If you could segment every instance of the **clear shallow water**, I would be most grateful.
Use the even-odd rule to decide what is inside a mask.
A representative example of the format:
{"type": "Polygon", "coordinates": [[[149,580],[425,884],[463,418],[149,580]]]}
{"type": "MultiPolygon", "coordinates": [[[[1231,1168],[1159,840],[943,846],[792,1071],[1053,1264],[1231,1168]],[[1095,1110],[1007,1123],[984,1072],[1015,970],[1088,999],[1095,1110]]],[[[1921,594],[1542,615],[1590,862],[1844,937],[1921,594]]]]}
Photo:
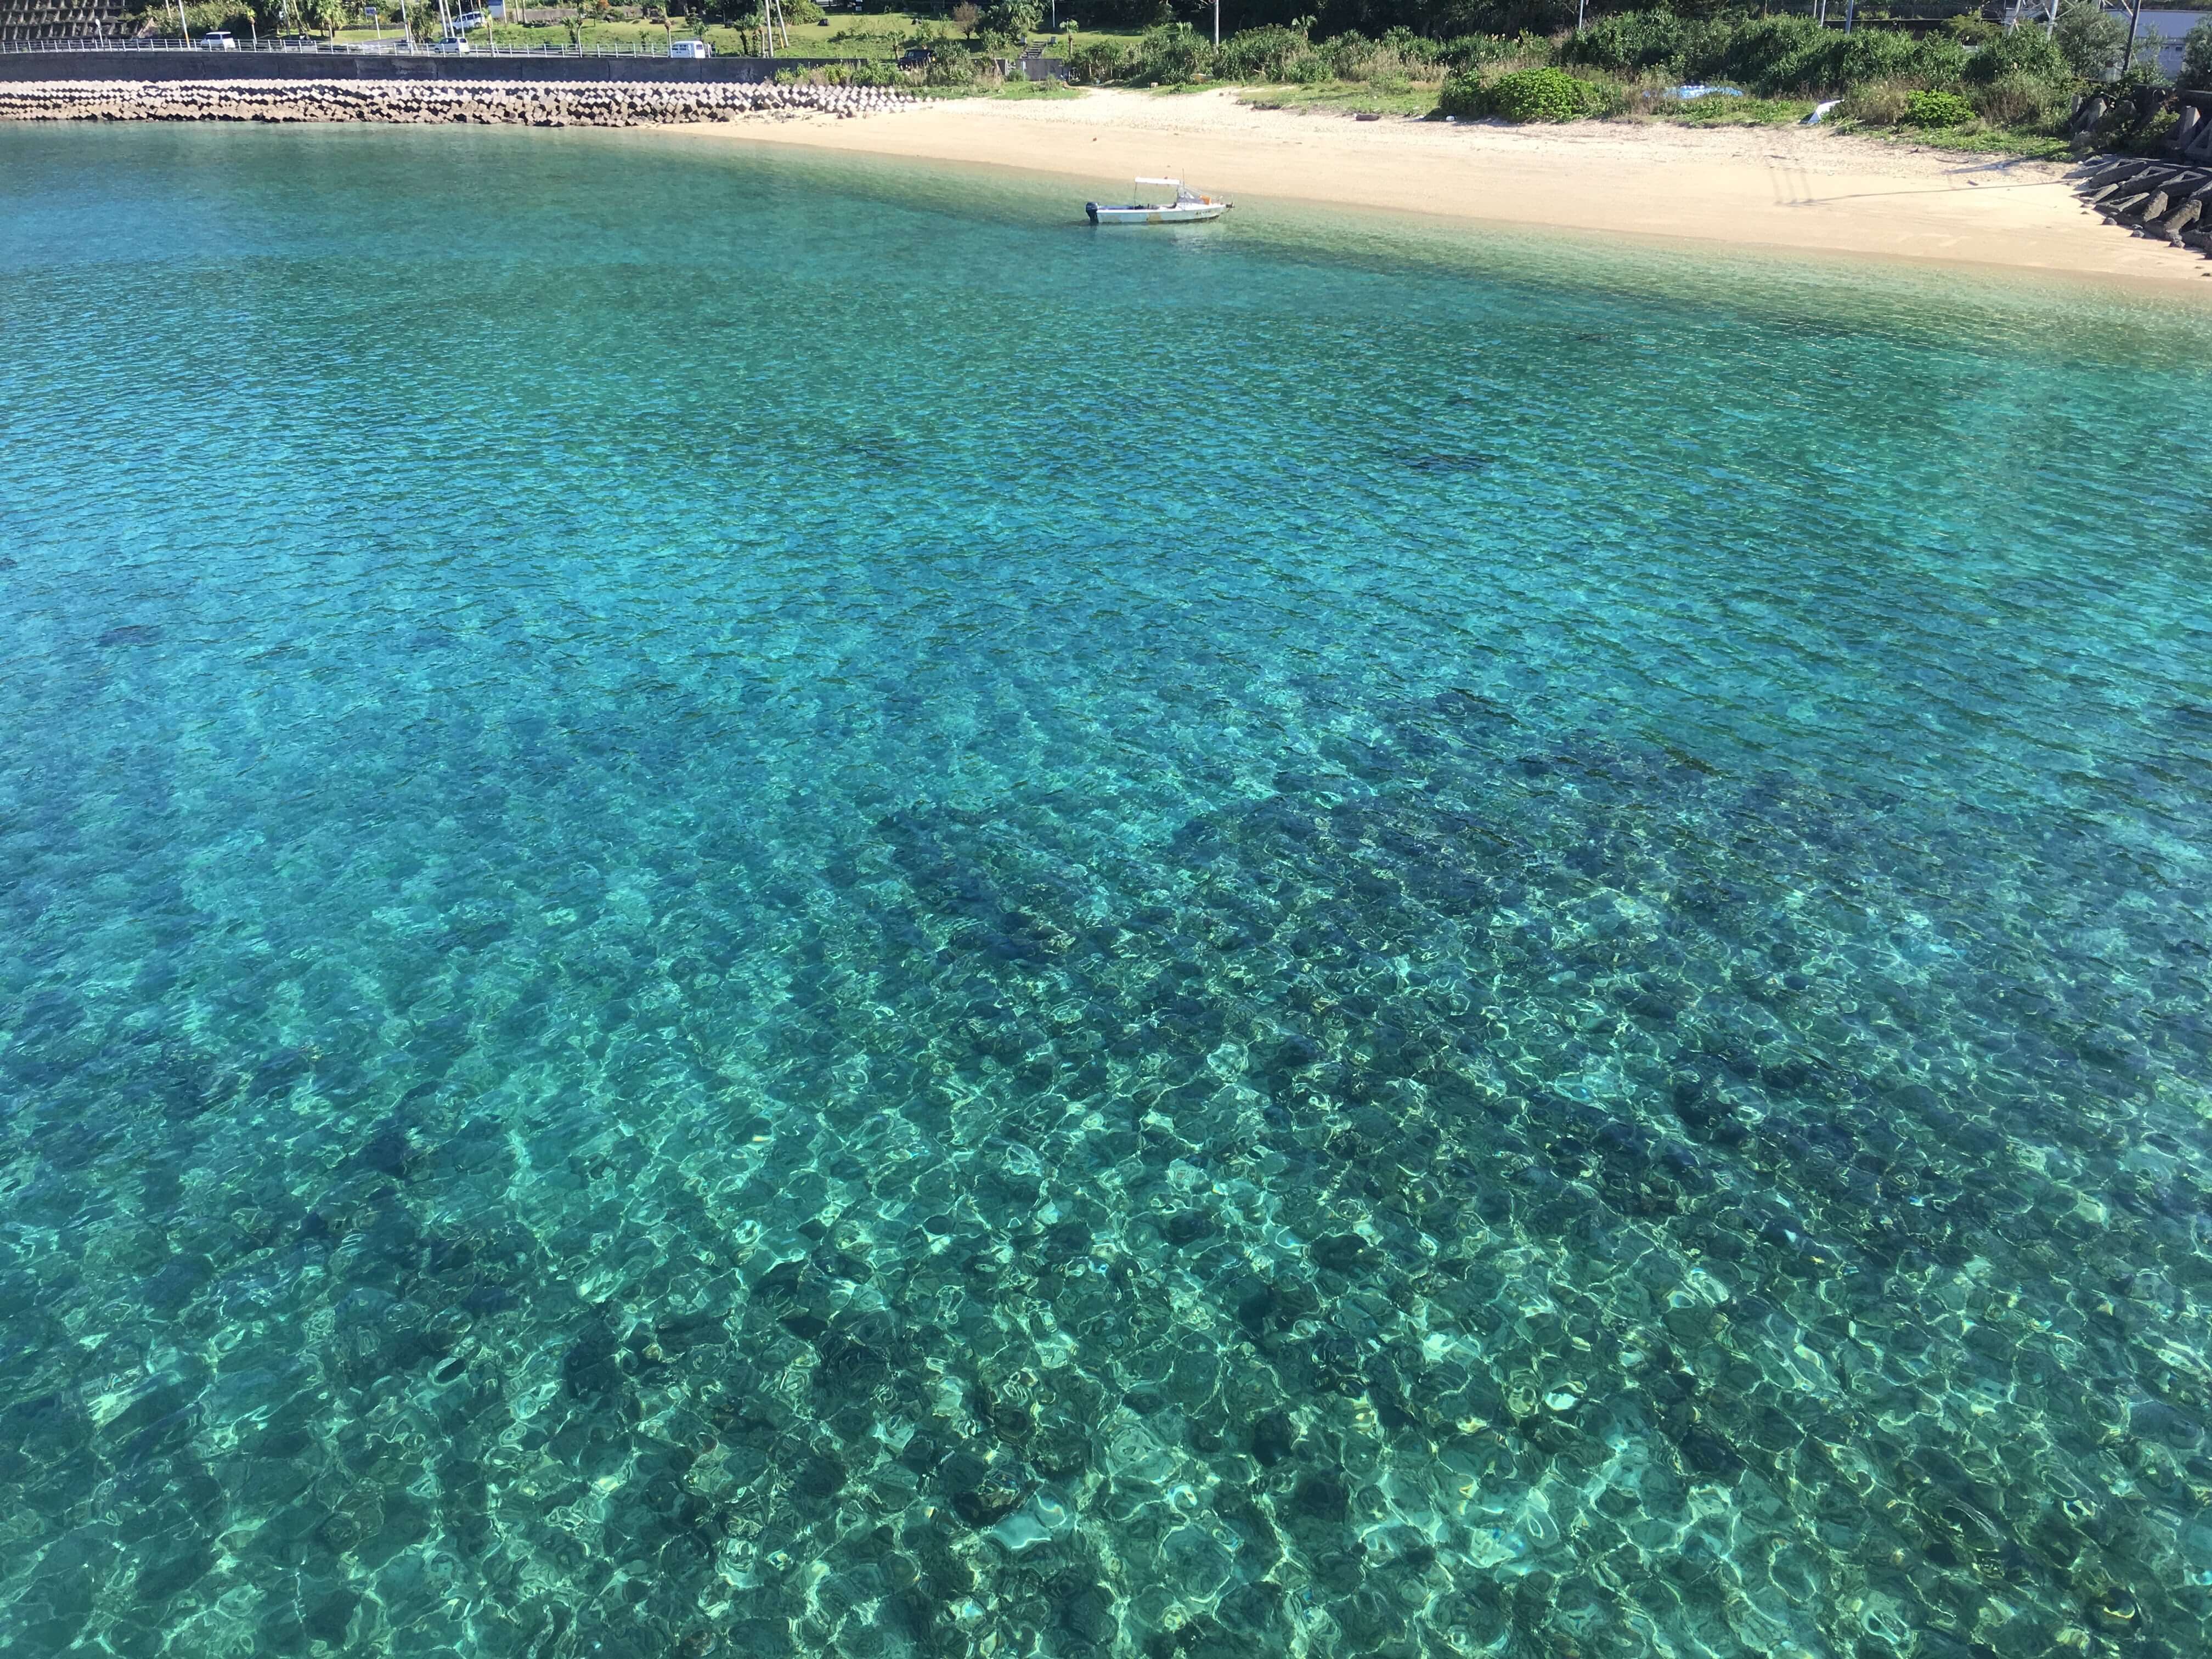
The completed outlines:
{"type": "Polygon", "coordinates": [[[0,132],[0,1639],[11,1653],[1752,1655],[2201,1653],[2212,1577],[2205,880],[2212,717],[2206,475],[2179,410],[2208,390],[2202,322],[2012,289],[1247,218],[1190,240],[1100,238],[1064,222],[1073,191],[659,139],[504,133],[0,132]]]}

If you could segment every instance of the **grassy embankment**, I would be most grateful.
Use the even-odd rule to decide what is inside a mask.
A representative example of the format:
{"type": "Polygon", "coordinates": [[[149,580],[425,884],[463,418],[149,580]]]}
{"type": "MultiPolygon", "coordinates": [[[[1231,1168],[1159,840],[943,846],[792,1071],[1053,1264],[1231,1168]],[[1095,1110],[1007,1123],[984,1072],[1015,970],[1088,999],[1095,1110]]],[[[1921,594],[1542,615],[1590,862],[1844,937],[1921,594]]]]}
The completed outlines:
{"type": "MultiPolygon", "coordinates": [[[[2154,149],[2177,119],[2165,86],[2144,63],[2120,74],[2126,32],[2090,3],[2064,8],[2055,38],[2028,27],[2007,32],[1969,16],[1932,35],[1865,26],[1850,33],[1800,17],[1688,17],[1662,10],[1605,15],[1583,32],[1431,40],[1400,27],[1375,40],[1348,33],[1318,41],[1288,27],[1244,31],[1216,47],[1191,30],[1170,27],[1147,31],[1133,49],[1112,44],[1073,55],[1079,79],[1163,88],[1232,83],[1258,106],[1420,118],[1553,122],[1599,120],[1708,125],[1776,125],[1802,121],[1820,101],[1838,100],[1828,118],[1838,127],[1925,145],[1984,154],[2062,157],[2075,148],[2068,121],[2083,94],[2103,91],[2109,106],[2089,141],[2102,148],[2154,149]],[[1673,89],[1694,82],[1736,92],[1682,100],[1673,89]]],[[[2212,88],[2212,23],[2192,37],[2183,83],[2212,88]]]]}

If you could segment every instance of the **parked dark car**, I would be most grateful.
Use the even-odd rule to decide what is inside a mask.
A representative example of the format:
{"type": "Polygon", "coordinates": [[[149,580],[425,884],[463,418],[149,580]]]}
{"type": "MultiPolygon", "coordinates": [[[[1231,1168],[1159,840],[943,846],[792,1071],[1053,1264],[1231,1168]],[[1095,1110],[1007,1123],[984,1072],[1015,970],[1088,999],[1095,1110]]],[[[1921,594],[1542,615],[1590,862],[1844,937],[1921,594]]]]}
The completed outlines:
{"type": "Polygon", "coordinates": [[[933,52],[928,48],[915,47],[908,49],[901,54],[897,61],[898,66],[903,69],[919,69],[926,67],[933,61],[933,52]]]}

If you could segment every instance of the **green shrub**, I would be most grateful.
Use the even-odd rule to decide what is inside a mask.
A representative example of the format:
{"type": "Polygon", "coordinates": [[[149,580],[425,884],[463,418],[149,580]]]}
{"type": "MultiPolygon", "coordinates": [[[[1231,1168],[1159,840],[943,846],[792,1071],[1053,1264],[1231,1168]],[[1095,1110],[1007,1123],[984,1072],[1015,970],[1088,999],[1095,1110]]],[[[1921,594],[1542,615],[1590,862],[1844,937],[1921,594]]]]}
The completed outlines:
{"type": "Polygon", "coordinates": [[[1961,46],[1972,46],[1985,44],[2002,32],[2002,24],[1984,19],[1978,15],[1959,15],[1946,20],[1945,29],[1961,46]]]}
{"type": "Polygon", "coordinates": [[[1969,57],[1957,42],[1937,35],[1921,40],[1898,30],[1861,29],[1833,43],[1825,53],[1828,88],[1844,89],[1870,82],[1894,78],[1917,78],[1935,88],[1955,84],[1960,78],[1969,57]]]}
{"type": "Polygon", "coordinates": [[[1184,23],[1169,23],[1149,29],[1139,40],[1131,69],[1135,79],[1150,83],[1182,84],[1206,76],[1212,67],[1212,49],[1209,41],[1184,23]]]}
{"type": "Polygon", "coordinates": [[[967,87],[975,85],[981,76],[981,69],[977,58],[966,51],[940,44],[933,49],[935,54],[922,73],[923,84],[934,87],[967,87]]]}
{"type": "Polygon", "coordinates": [[[1440,114],[1464,119],[1479,118],[1486,112],[1487,86],[1480,69],[1470,68],[1455,71],[1447,76],[1440,91],[1437,108],[1440,114]]]}
{"type": "Polygon", "coordinates": [[[2016,128],[2038,127],[2049,123],[2063,94],[2051,82],[2014,70],[1990,82],[1975,86],[1970,94],[1972,107],[1983,118],[1995,125],[2016,128]]]}
{"type": "Polygon", "coordinates": [[[1386,31],[1377,44],[1395,52],[1410,71],[1417,71],[1434,66],[1442,61],[1442,47],[1437,41],[1419,34],[1403,25],[1396,25],[1386,31]]]}
{"type": "Polygon", "coordinates": [[[1409,79],[1414,70],[1426,65],[1409,63],[1390,42],[1370,40],[1354,32],[1334,38],[1314,49],[1316,55],[1327,66],[1330,78],[1357,82],[1401,82],[1409,79]]]}
{"type": "Polygon", "coordinates": [[[892,64],[881,60],[862,60],[858,62],[827,64],[816,70],[817,78],[823,84],[834,86],[883,86],[897,84],[901,78],[892,64]]]}
{"type": "Polygon", "coordinates": [[[1551,57],[1551,43],[1542,36],[1525,33],[1516,37],[1477,34],[1460,35],[1447,40],[1438,50],[1438,61],[1454,70],[1469,70],[1511,63],[1517,67],[1544,64],[1551,57]]]}
{"type": "Polygon", "coordinates": [[[1898,125],[1905,116],[1909,98],[1922,89],[1893,79],[1869,82],[1850,89],[1843,98],[1837,113],[1841,117],[1869,125],[1888,126],[1898,125]]]}
{"type": "Polygon", "coordinates": [[[1702,36],[1692,34],[1685,71],[1698,79],[1731,81],[1767,97],[1843,91],[1881,80],[1908,79],[1937,86],[1957,82],[1968,59],[1959,42],[1942,34],[1917,39],[1897,29],[1861,28],[1847,34],[1839,30],[1820,28],[1807,17],[1790,16],[1752,20],[1731,28],[1725,25],[1711,25],[1702,36]]]}
{"type": "Polygon", "coordinates": [[[2116,71],[2126,45],[2127,27],[2118,17],[2106,14],[2096,0],[2070,0],[2061,7],[2051,40],[2072,76],[2082,80],[2102,81],[2116,71]]]}
{"type": "Polygon", "coordinates": [[[2195,24],[2184,39],[2184,64],[2175,83],[2183,89],[2212,90],[2212,18],[2204,18],[2195,24]]]}
{"type": "Polygon", "coordinates": [[[1922,90],[1906,94],[1899,124],[1925,129],[1945,129],[1960,125],[1974,118],[1975,110],[1966,99],[1953,92],[1922,90]]]}
{"type": "Polygon", "coordinates": [[[1617,97],[1610,90],[1553,67],[1511,71],[1480,88],[1475,113],[1495,116],[1516,124],[1569,122],[1606,113],[1617,103],[1617,97]]]}
{"type": "Polygon", "coordinates": [[[1585,118],[1603,118],[1619,116],[1629,109],[1633,100],[1632,90],[1619,82],[1576,77],[1583,105],[1583,114],[1585,118]]]}
{"type": "Polygon", "coordinates": [[[1071,80],[1096,85],[1121,78],[1128,70],[1129,52],[1120,42],[1110,40],[1102,40],[1082,45],[1069,54],[1066,62],[1071,80]]]}
{"type": "MultiPolygon", "coordinates": [[[[1019,44],[1042,22],[1044,8],[1036,0],[987,0],[979,11],[976,33],[994,43],[1019,44]]],[[[787,11],[790,0],[783,0],[787,11]]]]}
{"type": "Polygon", "coordinates": [[[1966,62],[1963,78],[1971,84],[1987,85],[2010,74],[2022,74],[2054,84],[2072,80],[2075,72],[2057,42],[2036,27],[2019,27],[2001,33],[1996,40],[1976,50],[1966,62]]]}
{"type": "Polygon", "coordinates": [[[1651,69],[1680,74],[1686,60],[1688,28],[1681,18],[1665,11],[1634,11],[1607,16],[1561,46],[1561,61],[1620,74],[1632,74],[1651,69]]]}
{"type": "Polygon", "coordinates": [[[1304,34],[1284,27],[1269,27],[1241,31],[1223,42],[1217,58],[1217,72],[1224,79],[1262,82],[1286,81],[1285,66],[1300,54],[1310,54],[1304,34]]]}
{"type": "Polygon", "coordinates": [[[1649,106],[1651,112],[1680,124],[1698,126],[1774,126],[1802,124],[1810,112],[1811,101],[1802,99],[1765,99],[1747,96],[1707,96],[1686,101],[1656,100],[1649,106]]]}
{"type": "Polygon", "coordinates": [[[1765,95],[1816,91],[1832,85],[1821,64],[1831,40],[1838,44],[1850,38],[1822,29],[1808,17],[1784,16],[1753,20],[1726,33],[1717,43],[1718,50],[1687,64],[1687,72],[1704,79],[1727,79],[1765,95]]]}

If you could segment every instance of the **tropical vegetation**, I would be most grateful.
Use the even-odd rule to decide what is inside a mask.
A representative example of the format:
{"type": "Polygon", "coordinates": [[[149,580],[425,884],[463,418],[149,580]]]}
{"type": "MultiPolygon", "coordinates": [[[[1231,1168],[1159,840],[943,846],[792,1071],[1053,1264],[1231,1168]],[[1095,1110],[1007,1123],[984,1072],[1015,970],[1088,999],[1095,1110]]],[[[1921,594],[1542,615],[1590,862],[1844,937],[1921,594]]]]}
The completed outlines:
{"type": "MultiPolygon", "coordinates": [[[[2150,54],[2139,45],[2136,63],[2125,65],[2126,28],[2091,0],[2066,0],[2054,27],[2003,28],[1970,15],[1925,33],[1885,27],[1878,15],[1850,31],[1806,17],[1717,9],[1706,0],[1598,14],[1582,29],[1426,36],[1401,23],[1373,38],[1351,31],[1323,37],[1310,20],[1239,31],[1216,48],[1194,28],[1158,25],[1133,41],[1103,40],[1077,52],[1071,67],[1080,80],[1158,85],[1212,80],[1288,88],[1359,82],[1376,89],[1379,108],[1425,101],[1437,114],[1463,119],[1554,122],[1626,116],[1691,121],[1802,120],[1818,102],[1836,100],[1835,118],[1863,129],[1905,129],[1923,140],[2059,151],[2086,92],[2107,94],[2096,142],[2139,147],[2157,143],[2173,121],[2150,54]]],[[[2192,34],[2180,83],[2212,88],[2212,22],[2192,34]]],[[[1479,15],[1497,24],[1550,21],[1536,5],[1502,0],[1479,15]]],[[[1477,14],[1465,8],[1440,14],[1462,19],[1477,14]]]]}

